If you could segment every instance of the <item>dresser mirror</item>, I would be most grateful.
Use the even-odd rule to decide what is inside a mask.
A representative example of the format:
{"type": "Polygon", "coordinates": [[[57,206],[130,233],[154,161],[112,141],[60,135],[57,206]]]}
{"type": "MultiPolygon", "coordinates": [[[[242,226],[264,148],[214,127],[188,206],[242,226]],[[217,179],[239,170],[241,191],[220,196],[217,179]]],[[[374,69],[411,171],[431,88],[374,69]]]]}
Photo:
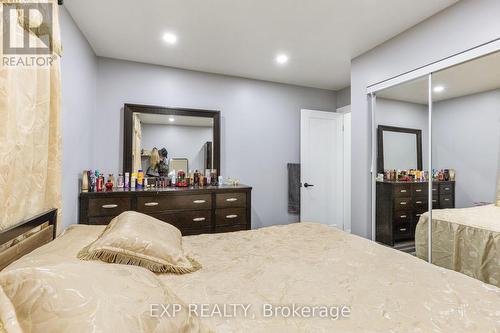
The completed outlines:
{"type": "Polygon", "coordinates": [[[124,109],[124,155],[123,166],[124,172],[136,172],[142,169],[147,177],[162,177],[175,170],[177,172],[181,170],[187,173],[191,170],[197,170],[204,173],[208,169],[220,172],[220,115],[218,111],[190,109],[182,109],[151,106],[125,104],[124,109]]]}
{"type": "Polygon", "coordinates": [[[422,130],[390,126],[378,125],[378,170],[381,174],[386,170],[408,170],[413,169],[418,170],[422,170],[422,130]]]}

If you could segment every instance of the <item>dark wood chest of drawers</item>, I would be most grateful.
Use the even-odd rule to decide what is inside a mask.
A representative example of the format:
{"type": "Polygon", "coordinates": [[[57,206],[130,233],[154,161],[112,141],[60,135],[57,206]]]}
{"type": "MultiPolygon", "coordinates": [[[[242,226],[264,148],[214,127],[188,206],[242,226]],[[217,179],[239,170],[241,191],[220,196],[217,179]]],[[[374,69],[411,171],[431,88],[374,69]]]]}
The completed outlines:
{"type": "MultiPolygon", "coordinates": [[[[422,214],[428,211],[428,183],[423,183],[393,182],[385,181],[376,183],[376,241],[380,242],[393,246],[395,242],[400,241],[413,240],[415,235],[415,229],[419,219],[422,214]]],[[[432,193],[433,209],[455,208],[455,181],[440,181],[433,183],[432,193]]]]}
{"type": "Polygon", "coordinates": [[[226,232],[251,229],[251,187],[243,185],[236,186],[211,186],[200,188],[178,188],[135,190],[118,190],[107,192],[81,192],[79,199],[79,224],[107,225],[114,217],[127,210],[132,210],[147,214],[173,225],[180,229],[183,235],[193,235],[197,234],[226,232]]]}

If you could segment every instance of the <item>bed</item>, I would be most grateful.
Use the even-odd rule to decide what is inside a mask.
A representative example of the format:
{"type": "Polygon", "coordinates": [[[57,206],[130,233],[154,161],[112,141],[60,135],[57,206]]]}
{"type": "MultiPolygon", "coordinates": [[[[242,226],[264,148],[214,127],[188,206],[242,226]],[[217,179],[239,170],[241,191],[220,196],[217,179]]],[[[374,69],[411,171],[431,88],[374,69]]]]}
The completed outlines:
{"type": "MultiPolygon", "coordinates": [[[[500,207],[493,205],[487,205],[468,208],[433,210],[432,239],[432,261],[435,265],[460,272],[490,284],[500,287],[500,207]]],[[[427,260],[428,228],[429,215],[425,212],[417,225],[415,237],[416,253],[419,258],[427,260]]]]}
{"type": "MultiPolygon", "coordinates": [[[[202,323],[217,332],[467,332],[500,332],[500,289],[459,273],[431,265],[417,258],[327,226],[311,223],[297,223],[284,226],[275,226],[255,230],[221,234],[211,234],[183,237],[183,245],[188,254],[200,262],[203,268],[196,272],[184,275],[163,274],[159,276],[184,302],[197,305],[209,304],[214,305],[246,304],[250,306],[250,316],[218,317],[201,317],[202,323]],[[331,318],[309,318],[293,316],[276,309],[290,307],[307,306],[349,307],[350,314],[336,321],[331,318]],[[270,305],[274,314],[269,316],[270,305]]],[[[5,271],[20,269],[24,267],[46,267],[60,263],[77,264],[76,252],[96,239],[103,230],[103,226],[72,225],[53,241],[24,256],[7,267],[5,271]]]]}

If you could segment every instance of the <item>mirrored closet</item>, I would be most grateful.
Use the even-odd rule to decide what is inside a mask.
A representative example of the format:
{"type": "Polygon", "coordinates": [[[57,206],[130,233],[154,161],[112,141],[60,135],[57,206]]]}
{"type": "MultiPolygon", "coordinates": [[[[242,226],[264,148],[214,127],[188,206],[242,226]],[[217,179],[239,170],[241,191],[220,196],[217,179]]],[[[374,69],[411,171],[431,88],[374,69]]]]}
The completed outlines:
{"type": "Polygon", "coordinates": [[[374,137],[374,162],[376,169],[374,176],[374,220],[376,241],[415,255],[436,265],[461,272],[470,276],[495,285],[500,285],[500,240],[496,236],[500,230],[500,207],[495,205],[500,175],[500,51],[480,57],[370,94],[372,108],[374,137]]]}

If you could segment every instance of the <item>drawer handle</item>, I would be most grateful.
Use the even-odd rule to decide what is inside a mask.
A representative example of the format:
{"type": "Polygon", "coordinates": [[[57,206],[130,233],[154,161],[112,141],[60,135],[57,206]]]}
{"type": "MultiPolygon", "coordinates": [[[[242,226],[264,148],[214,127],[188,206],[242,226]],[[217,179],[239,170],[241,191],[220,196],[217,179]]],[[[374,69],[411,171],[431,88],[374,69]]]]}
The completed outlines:
{"type": "Polygon", "coordinates": [[[206,200],[194,200],[193,203],[198,204],[206,203],[206,200]]]}
{"type": "Polygon", "coordinates": [[[234,202],[238,200],[237,198],[229,198],[225,200],[228,202],[234,202]]]}
{"type": "Polygon", "coordinates": [[[193,221],[196,222],[201,222],[206,220],[206,218],[204,217],[200,217],[198,218],[194,218],[193,221]]]}
{"type": "Polygon", "coordinates": [[[148,202],[143,205],[149,207],[157,206],[160,204],[157,202],[148,202]]]}
{"type": "Polygon", "coordinates": [[[238,217],[238,215],[234,214],[232,215],[227,215],[226,218],[229,219],[233,219],[238,217]]]}
{"type": "Polygon", "coordinates": [[[432,202],[435,203],[438,201],[435,199],[433,199],[432,202]]]}
{"type": "Polygon", "coordinates": [[[406,218],[407,218],[407,215],[401,215],[400,218],[403,218],[401,219],[406,218]]]}
{"type": "Polygon", "coordinates": [[[450,201],[450,199],[449,198],[445,198],[444,201],[450,201]]]}
{"type": "Polygon", "coordinates": [[[408,203],[406,202],[400,202],[400,205],[406,205],[408,203]]]}
{"type": "Polygon", "coordinates": [[[417,204],[422,204],[424,202],[420,201],[416,201],[417,204]]]}
{"type": "Polygon", "coordinates": [[[417,217],[421,217],[422,214],[416,214],[417,217]]]}
{"type": "Polygon", "coordinates": [[[437,191],[437,189],[433,188],[432,191],[437,191]]]}
{"type": "Polygon", "coordinates": [[[408,191],[404,189],[403,189],[399,191],[401,192],[399,193],[405,193],[408,191]]]}
{"type": "Polygon", "coordinates": [[[102,208],[107,209],[111,209],[116,208],[119,206],[116,204],[105,204],[107,205],[102,205],[102,208]]]}
{"type": "Polygon", "coordinates": [[[445,187],[445,191],[449,191],[450,189],[448,186],[446,189],[445,187]]]}
{"type": "Polygon", "coordinates": [[[398,230],[403,232],[408,230],[405,228],[401,228],[398,230]]]}
{"type": "Polygon", "coordinates": [[[416,189],[416,192],[422,192],[422,189],[416,189]]]}

